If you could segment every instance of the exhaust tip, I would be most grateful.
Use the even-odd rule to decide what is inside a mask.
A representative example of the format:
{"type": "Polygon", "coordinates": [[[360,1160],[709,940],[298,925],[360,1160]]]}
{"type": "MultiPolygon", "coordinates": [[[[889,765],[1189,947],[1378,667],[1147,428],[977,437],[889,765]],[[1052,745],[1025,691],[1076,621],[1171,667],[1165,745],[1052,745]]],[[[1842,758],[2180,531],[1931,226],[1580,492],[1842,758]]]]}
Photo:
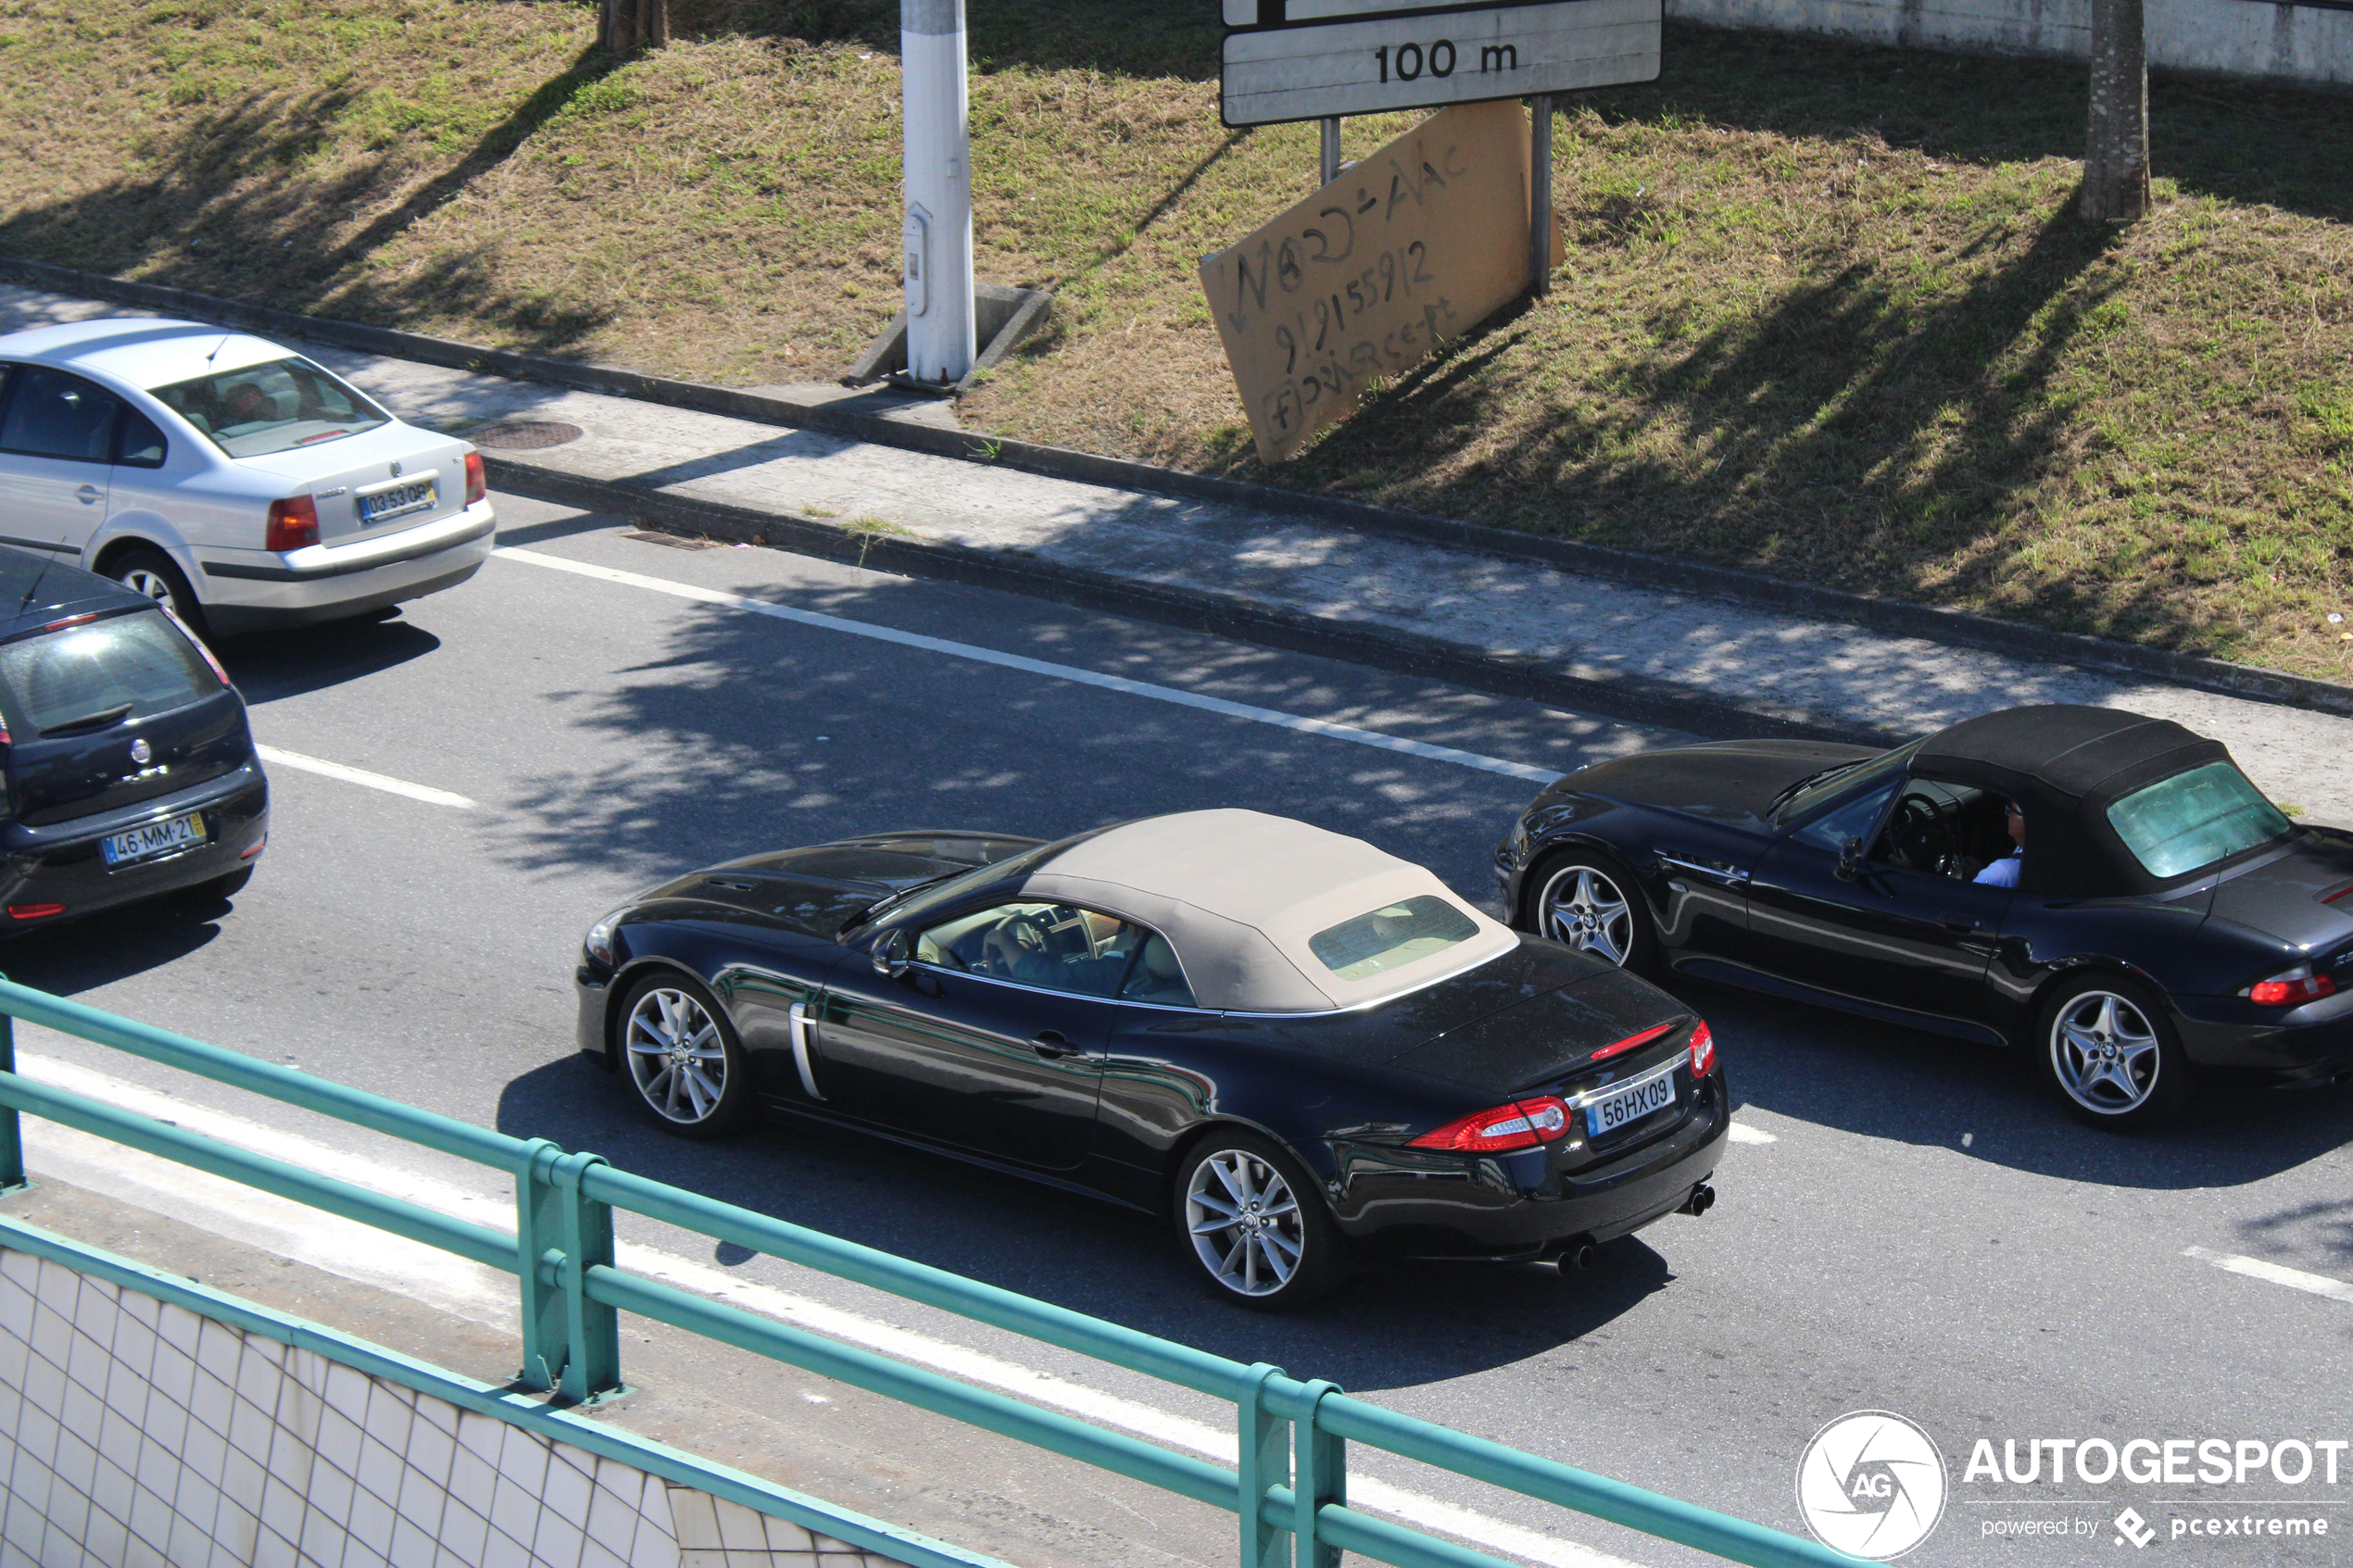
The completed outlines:
{"type": "Polygon", "coordinates": [[[1560,1254],[1557,1261],[1557,1267],[1564,1275],[1590,1271],[1597,1265],[1599,1254],[1597,1246],[1592,1241],[1580,1239],[1570,1243],[1560,1254]]]}
{"type": "Polygon", "coordinates": [[[1717,1194],[1711,1185],[1703,1182],[1695,1185],[1681,1211],[1695,1217],[1704,1215],[1715,1205],[1717,1194]]]}

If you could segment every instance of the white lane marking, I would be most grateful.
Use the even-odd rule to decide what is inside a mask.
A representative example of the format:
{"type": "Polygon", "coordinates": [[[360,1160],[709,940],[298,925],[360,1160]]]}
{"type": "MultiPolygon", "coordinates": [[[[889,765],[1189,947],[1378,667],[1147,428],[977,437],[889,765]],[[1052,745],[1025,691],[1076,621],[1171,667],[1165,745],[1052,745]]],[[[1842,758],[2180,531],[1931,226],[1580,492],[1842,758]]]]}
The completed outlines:
{"type": "Polygon", "coordinates": [[[2285,1286],[2353,1305],[2353,1283],[2293,1269],[2248,1257],[2221,1253],[2192,1245],[2182,1255],[2228,1272],[2285,1286]]]}
{"type": "Polygon", "coordinates": [[[986,663],[1185,707],[1543,784],[1557,780],[1565,770],[1539,767],[1049,661],[781,605],[754,597],[581,562],[514,547],[497,547],[493,553],[500,558],[699,602],[723,606],[814,627],[986,663]]]}
{"type": "Polygon", "coordinates": [[[256,745],[256,752],[265,762],[297,769],[426,803],[461,809],[472,809],[476,803],[464,796],[274,747],[256,745]]]}
{"type": "MultiPolygon", "coordinates": [[[[31,1117],[23,1131],[34,1169],[222,1236],[516,1333],[518,1310],[507,1276],[423,1246],[31,1117]]],[[[1239,1459],[1236,1433],[772,1286],[633,1242],[617,1245],[616,1261],[634,1272],[757,1312],[1230,1464],[1239,1459]]],[[[18,1071],[38,1081],[509,1234],[516,1230],[512,1198],[496,1198],[130,1083],[61,1059],[26,1052],[18,1058],[18,1071]]],[[[1349,1477],[1352,1503],[1551,1568],[1642,1568],[1640,1564],[1368,1476],[1349,1477]]]]}
{"type": "Polygon", "coordinates": [[[1740,1144],[1767,1145],[1778,1142],[1778,1136],[1738,1122],[1732,1122],[1729,1129],[1730,1141],[1740,1144]]]}

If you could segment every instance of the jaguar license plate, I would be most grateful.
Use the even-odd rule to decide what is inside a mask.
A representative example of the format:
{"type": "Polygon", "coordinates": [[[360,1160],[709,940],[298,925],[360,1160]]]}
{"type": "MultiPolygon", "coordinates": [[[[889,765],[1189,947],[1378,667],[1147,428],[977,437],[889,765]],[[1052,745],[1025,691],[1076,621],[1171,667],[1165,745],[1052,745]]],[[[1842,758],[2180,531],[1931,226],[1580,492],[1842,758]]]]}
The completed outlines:
{"type": "Polygon", "coordinates": [[[371,524],[419,511],[430,510],[435,505],[436,488],[434,480],[429,477],[422,480],[362,494],[357,497],[358,509],[363,524],[371,524]]]}
{"type": "Polygon", "coordinates": [[[1677,1096],[1674,1077],[1671,1073],[1641,1082],[1589,1104],[1590,1136],[1598,1137],[1652,1113],[1674,1105],[1677,1096]]]}
{"type": "Polygon", "coordinates": [[[133,829],[104,839],[101,844],[102,858],[110,870],[157,858],[207,843],[207,834],[202,815],[194,813],[133,829]]]}

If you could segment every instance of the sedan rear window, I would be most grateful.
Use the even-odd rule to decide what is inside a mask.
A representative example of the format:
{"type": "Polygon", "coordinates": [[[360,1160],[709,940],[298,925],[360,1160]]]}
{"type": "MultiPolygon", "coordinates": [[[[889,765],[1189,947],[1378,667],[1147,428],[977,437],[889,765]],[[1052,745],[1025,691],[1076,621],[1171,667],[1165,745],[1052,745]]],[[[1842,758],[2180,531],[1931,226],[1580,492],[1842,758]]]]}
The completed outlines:
{"type": "Polygon", "coordinates": [[[98,730],[174,709],[219,692],[222,685],[187,638],[159,612],[137,612],[45,633],[0,646],[0,699],[10,733],[19,740],[98,730]]]}
{"type": "Polygon", "coordinates": [[[1478,925],[1461,910],[1437,896],[1423,895],[1362,915],[1315,934],[1308,942],[1310,951],[1341,980],[1361,980],[1394,971],[1468,940],[1479,934],[1478,925]]]}
{"type": "Polygon", "coordinates": [[[382,426],[392,418],[356,390],[316,365],[298,357],[216,373],[153,390],[155,395],[233,458],[264,456],[333,440],[382,426]]]}
{"type": "Polygon", "coordinates": [[[2127,795],[2108,808],[2108,822],[2150,875],[2168,878],[2194,871],[2273,840],[2289,831],[2289,821],[2229,761],[2218,761],[2184,771],[2127,795]]]}

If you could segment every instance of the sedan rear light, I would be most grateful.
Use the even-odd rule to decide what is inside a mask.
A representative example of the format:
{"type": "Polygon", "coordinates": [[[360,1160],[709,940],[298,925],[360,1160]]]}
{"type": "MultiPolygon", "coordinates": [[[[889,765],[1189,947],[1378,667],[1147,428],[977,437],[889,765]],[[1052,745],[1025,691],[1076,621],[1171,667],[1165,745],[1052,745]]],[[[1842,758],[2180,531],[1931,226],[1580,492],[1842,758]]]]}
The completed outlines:
{"type": "Polygon", "coordinates": [[[1714,1067],[1716,1053],[1711,1031],[1705,1021],[1701,1021],[1693,1031],[1690,1043],[1692,1072],[1695,1079],[1705,1076],[1714,1067]]]}
{"type": "Polygon", "coordinates": [[[2308,961],[2254,985],[2244,993],[2252,1002],[2261,1006],[2290,1006],[2334,994],[2338,988],[2333,977],[2325,973],[2316,973],[2308,961]]]}
{"type": "Polygon", "coordinates": [[[68,907],[61,903],[37,903],[33,904],[10,904],[6,906],[7,914],[12,919],[20,921],[44,918],[65,913],[68,907]]]}
{"type": "Polygon", "coordinates": [[[1503,1104],[1451,1123],[1412,1140],[1412,1147],[1467,1152],[1490,1153],[1533,1148],[1562,1135],[1569,1123],[1567,1104],[1557,1097],[1544,1096],[1503,1104]]]}
{"type": "Polygon", "coordinates": [[[484,461],[479,452],[469,452],[464,458],[465,479],[465,505],[470,506],[486,498],[486,472],[484,461]]]}
{"type": "Polygon", "coordinates": [[[265,547],[271,552],[287,552],[318,544],[320,535],[318,516],[313,497],[306,495],[271,502],[268,513],[265,547]]]}

